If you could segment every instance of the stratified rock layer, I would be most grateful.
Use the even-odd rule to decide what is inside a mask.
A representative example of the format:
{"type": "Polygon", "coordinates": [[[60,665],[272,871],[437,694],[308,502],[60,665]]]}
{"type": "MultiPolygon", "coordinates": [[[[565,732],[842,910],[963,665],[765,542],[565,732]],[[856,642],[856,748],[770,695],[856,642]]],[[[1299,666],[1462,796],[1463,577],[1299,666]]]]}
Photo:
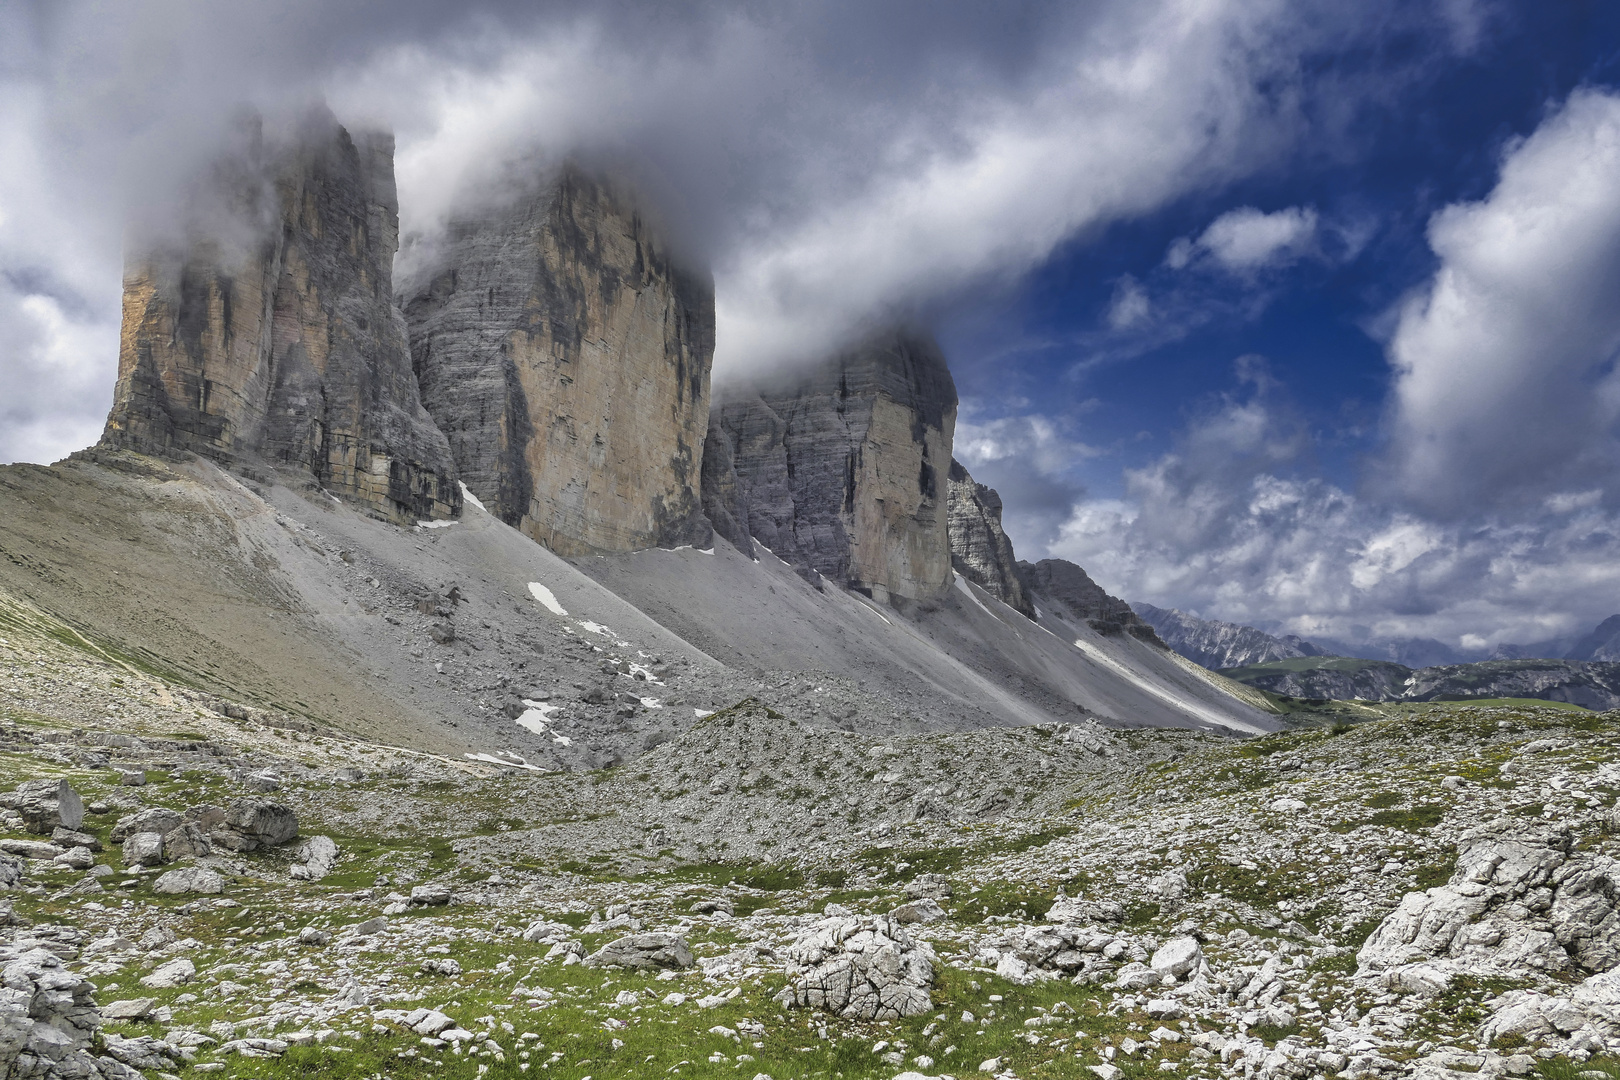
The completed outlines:
{"type": "Polygon", "coordinates": [[[142,252],[126,269],[119,379],[101,445],[155,454],[188,450],[235,466],[265,463],[307,470],[321,487],[395,520],[455,516],[462,502],[448,445],[420,404],[401,316],[392,304],[392,261],[399,243],[391,135],[348,132],[324,111],[307,116],[290,147],[268,148],[254,127],[245,133],[241,152],[218,165],[203,192],[185,244],[142,252]]]}
{"type": "Polygon", "coordinates": [[[1046,559],[1034,564],[1022,561],[1017,564],[1020,578],[1026,589],[1036,600],[1061,605],[1075,618],[1086,621],[1092,628],[1103,634],[1127,634],[1159,646],[1165,647],[1152,627],[1142,620],[1126,602],[1110,595],[1099,586],[1077,564],[1061,559],[1046,559]]]}
{"type": "Polygon", "coordinates": [[[404,293],[412,352],[424,403],[448,438],[465,484],[495,514],[560,554],[577,555],[707,543],[712,533],[702,513],[699,492],[714,340],[713,291],[708,278],[682,270],[627,198],[574,168],[566,168],[532,198],[454,225],[436,268],[404,293]]]}
{"type": "Polygon", "coordinates": [[[948,533],[954,569],[1024,615],[1034,618],[1034,609],[1017,574],[1017,558],[1001,524],[1003,506],[997,491],[976,482],[963,466],[952,458],[949,475],[948,533]]]}
{"type": "Polygon", "coordinates": [[[941,595],[952,581],[944,470],[948,469],[957,403],[956,390],[942,354],[933,340],[904,332],[873,339],[787,379],[756,388],[732,388],[711,412],[704,486],[705,509],[718,530],[742,550],[752,551],[752,538],[814,580],[816,574],[883,599],[927,600],[941,595]]]}

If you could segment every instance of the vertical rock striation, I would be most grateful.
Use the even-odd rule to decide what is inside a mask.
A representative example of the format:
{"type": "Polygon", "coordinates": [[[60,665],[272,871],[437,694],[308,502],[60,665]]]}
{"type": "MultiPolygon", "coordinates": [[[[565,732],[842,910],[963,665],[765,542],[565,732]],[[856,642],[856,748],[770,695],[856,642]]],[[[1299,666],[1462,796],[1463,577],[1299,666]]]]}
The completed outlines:
{"type": "Polygon", "coordinates": [[[1152,627],[1133,611],[1129,604],[1105,592],[1077,564],[1061,559],[1046,559],[1036,563],[1018,562],[1018,572],[1027,592],[1034,598],[1052,605],[1061,605],[1073,618],[1086,621],[1092,628],[1105,635],[1127,634],[1166,649],[1152,627]]]}
{"type": "Polygon", "coordinates": [[[424,403],[447,437],[466,486],[496,515],[562,555],[583,555],[708,542],[711,534],[699,496],[714,338],[713,291],[709,279],[682,270],[626,197],[574,167],[566,167],[537,193],[511,206],[454,224],[437,264],[403,293],[412,353],[424,403]]]}
{"type": "Polygon", "coordinates": [[[289,146],[268,148],[255,122],[245,130],[239,152],[221,161],[200,193],[185,242],[144,252],[130,261],[125,277],[119,378],[101,445],[156,454],[187,450],[237,467],[261,463],[307,470],[322,487],[392,520],[455,516],[462,505],[449,446],[421,405],[401,316],[392,303],[392,260],[398,245],[397,200],[392,168],[393,137],[376,133],[350,134],[322,109],[305,117],[289,146]]]}
{"type": "Polygon", "coordinates": [[[949,479],[948,532],[953,569],[1027,617],[1034,618],[1034,609],[1018,576],[1018,564],[1010,541],[1002,527],[1002,503],[997,491],[976,482],[963,466],[953,458],[950,464],[949,479]]]}
{"type": "Polygon", "coordinates": [[[941,352],[932,339],[897,331],[871,339],[809,369],[756,388],[734,390],[711,411],[703,486],[705,509],[719,531],[746,552],[755,540],[815,581],[815,573],[881,599],[927,600],[940,596],[953,582],[947,528],[947,476],[957,403],[955,387],[941,352]]]}

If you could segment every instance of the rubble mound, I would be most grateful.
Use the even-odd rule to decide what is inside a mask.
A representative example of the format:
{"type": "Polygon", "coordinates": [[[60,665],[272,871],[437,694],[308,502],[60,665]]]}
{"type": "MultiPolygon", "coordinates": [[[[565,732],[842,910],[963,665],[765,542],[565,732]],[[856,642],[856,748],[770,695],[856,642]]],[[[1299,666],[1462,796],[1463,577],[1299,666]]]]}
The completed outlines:
{"type": "Polygon", "coordinates": [[[44,948],[35,948],[11,957],[0,971],[0,1075],[38,1080],[135,1080],[140,1075],[116,1060],[92,1056],[92,1041],[103,1020],[93,998],[93,984],[66,969],[59,957],[44,948]]]}
{"type": "Polygon", "coordinates": [[[787,951],[793,981],[777,999],[786,1006],[820,1009],[846,1018],[868,1020],[894,1019],[925,1013],[933,1008],[929,992],[934,982],[937,958],[929,944],[913,939],[898,922],[887,916],[835,916],[824,919],[798,938],[787,951]]]}

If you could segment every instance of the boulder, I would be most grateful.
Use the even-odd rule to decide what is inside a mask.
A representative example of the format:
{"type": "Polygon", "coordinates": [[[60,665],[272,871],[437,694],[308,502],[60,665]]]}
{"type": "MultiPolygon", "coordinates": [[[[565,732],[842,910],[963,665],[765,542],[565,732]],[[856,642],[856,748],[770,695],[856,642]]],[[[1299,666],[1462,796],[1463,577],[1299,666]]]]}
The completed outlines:
{"type": "Polygon", "coordinates": [[[948,878],[939,873],[922,873],[905,885],[904,892],[909,899],[931,899],[937,901],[950,899],[954,893],[948,878]]]}
{"type": "Polygon", "coordinates": [[[169,871],[159,876],[153,883],[153,891],[160,894],[221,894],[224,889],[224,878],[217,872],[204,866],[190,866],[169,871]]]}
{"type": "Polygon", "coordinates": [[[338,845],[327,836],[317,836],[309,839],[301,846],[297,854],[299,864],[291,868],[290,875],[296,879],[303,880],[319,881],[329,874],[334,867],[338,856],[338,845]]]}
{"type": "Polygon", "coordinates": [[[53,830],[51,837],[52,842],[63,848],[84,847],[93,852],[98,852],[102,850],[103,846],[100,840],[94,835],[59,826],[53,830]]]}
{"type": "Polygon", "coordinates": [[[220,846],[236,852],[247,852],[280,845],[295,839],[298,833],[298,823],[294,811],[284,805],[260,798],[242,797],[232,801],[226,809],[223,821],[212,833],[211,839],[220,846]]]}
{"type": "Polygon", "coordinates": [[[1150,960],[1150,965],[1155,971],[1180,978],[1197,969],[1203,961],[1203,955],[1196,939],[1189,935],[1172,939],[1155,951],[1150,960]]]}
{"type": "Polygon", "coordinates": [[[84,806],[80,797],[65,779],[61,780],[32,780],[20,784],[5,802],[22,817],[27,831],[38,834],[50,834],[58,827],[76,831],[83,822],[84,806]]]}
{"type": "Polygon", "coordinates": [[[946,912],[933,898],[924,898],[900,905],[890,912],[890,918],[899,923],[906,924],[938,922],[946,918],[946,912]]]}
{"type": "Polygon", "coordinates": [[[102,1008],[101,1013],[104,1020],[117,1021],[138,1021],[147,1019],[156,1003],[156,999],[148,997],[128,999],[111,1002],[102,1008]]]}
{"type": "Polygon", "coordinates": [[[934,982],[936,958],[930,945],[912,938],[900,923],[888,917],[839,916],[824,919],[799,937],[788,949],[790,983],[776,999],[785,1006],[820,1009],[851,1019],[896,1019],[928,1012],[933,1008],[929,991],[934,982]]]}
{"type": "Polygon", "coordinates": [[[124,838],[122,858],[124,865],[130,867],[160,865],[164,860],[163,836],[156,832],[143,831],[132,834],[124,838]]]}
{"type": "Polygon", "coordinates": [[[161,835],[167,834],[181,825],[183,819],[179,813],[166,808],[151,808],[120,818],[114,826],[110,835],[111,843],[120,844],[131,834],[142,832],[152,832],[161,835]]]}
{"type": "Polygon", "coordinates": [[[430,883],[413,887],[410,895],[409,902],[412,906],[443,906],[451,903],[452,893],[448,886],[440,883],[430,883]]]}
{"type": "Polygon", "coordinates": [[[205,857],[211,853],[212,845],[204,831],[195,821],[185,821],[181,825],[164,835],[164,850],[167,858],[174,859],[189,857],[205,857]]]}
{"type": "Polygon", "coordinates": [[[583,960],[584,965],[596,967],[622,967],[636,969],[683,969],[693,967],[694,959],[686,940],[680,935],[669,933],[642,933],[624,936],[609,943],[583,960]]]}
{"type": "Polygon", "coordinates": [[[162,964],[150,974],[139,981],[147,988],[170,988],[190,982],[196,976],[196,966],[190,959],[181,957],[162,964]]]}
{"type": "Polygon", "coordinates": [[[76,870],[87,870],[95,864],[94,854],[87,848],[80,845],[58,855],[52,860],[55,864],[76,870]]]}
{"type": "Polygon", "coordinates": [[[0,843],[0,851],[24,858],[47,860],[53,859],[65,852],[63,848],[49,842],[17,839],[2,839],[0,843]]]}

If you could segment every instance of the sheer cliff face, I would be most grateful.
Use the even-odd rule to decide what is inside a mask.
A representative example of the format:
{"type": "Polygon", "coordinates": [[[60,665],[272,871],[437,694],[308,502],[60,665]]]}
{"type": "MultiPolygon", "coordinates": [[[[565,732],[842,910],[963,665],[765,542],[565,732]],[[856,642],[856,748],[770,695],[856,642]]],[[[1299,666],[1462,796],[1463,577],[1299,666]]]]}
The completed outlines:
{"type": "Polygon", "coordinates": [[[962,465],[952,458],[949,475],[948,530],[953,569],[1024,615],[1034,618],[1034,609],[1017,574],[1017,562],[1010,540],[1002,529],[1002,502],[996,491],[976,482],[962,465]]]}
{"type": "Polygon", "coordinates": [[[940,596],[953,581],[947,527],[948,473],[957,402],[955,387],[942,355],[933,340],[907,334],[891,334],[864,343],[788,380],[750,389],[733,388],[711,412],[704,489],[705,506],[718,531],[747,552],[756,540],[785,561],[881,599],[927,600],[940,596]]]}
{"type": "Polygon", "coordinates": [[[1107,593],[1090,578],[1080,566],[1066,560],[1048,559],[1038,563],[1020,562],[1016,566],[1022,582],[1034,601],[1050,606],[1059,605],[1073,618],[1086,621],[1094,629],[1106,635],[1127,634],[1161,647],[1166,647],[1152,627],[1133,611],[1129,604],[1107,593]]]}
{"type": "Polygon", "coordinates": [[[237,466],[265,463],[308,471],[323,488],[393,520],[455,516],[462,502],[448,445],[420,403],[401,316],[392,304],[392,263],[399,239],[391,135],[350,134],[324,112],[306,118],[293,145],[269,150],[253,132],[241,153],[215,169],[208,196],[222,211],[192,224],[187,241],[166,249],[143,252],[126,269],[119,378],[102,445],[159,454],[183,449],[237,466]]]}
{"type": "Polygon", "coordinates": [[[699,488],[708,413],[714,322],[712,283],[677,267],[662,242],[623,197],[571,167],[519,205],[455,225],[435,270],[404,292],[411,347],[424,403],[448,438],[464,483],[493,513],[562,555],[582,555],[707,542],[712,534],[701,508],[699,488]]]}

